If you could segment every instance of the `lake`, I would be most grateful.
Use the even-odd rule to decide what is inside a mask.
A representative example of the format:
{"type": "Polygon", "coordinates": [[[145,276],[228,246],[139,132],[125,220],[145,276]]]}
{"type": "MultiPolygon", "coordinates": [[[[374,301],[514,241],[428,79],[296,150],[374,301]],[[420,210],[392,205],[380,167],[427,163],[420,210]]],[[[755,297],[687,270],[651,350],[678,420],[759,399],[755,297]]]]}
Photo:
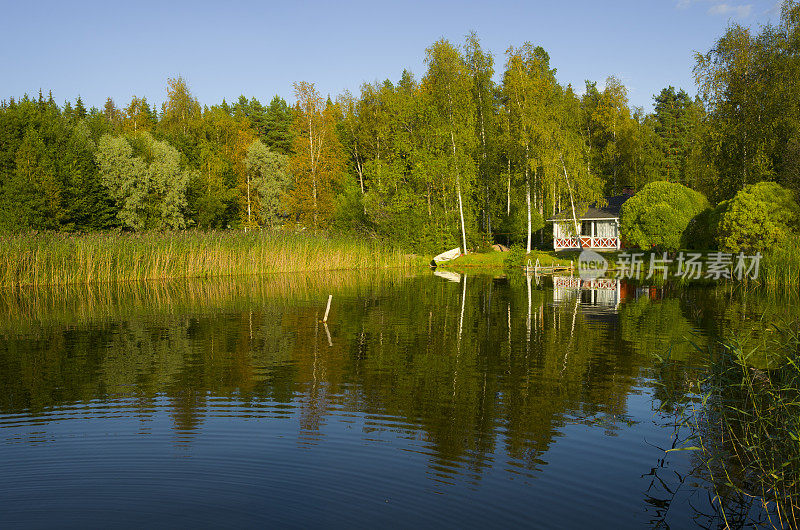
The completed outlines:
{"type": "Polygon", "coordinates": [[[586,283],[567,277],[420,272],[350,272],[4,292],[0,301],[0,527],[350,526],[387,525],[586,527],[684,527],[712,521],[707,485],[691,451],[663,452],[681,440],[670,405],[676,394],[691,395],[690,376],[703,367],[704,345],[736,330],[756,341],[767,329],[763,317],[782,308],[768,299],[712,286],[642,286],[609,279],[586,283]],[[329,293],[333,298],[328,323],[321,322],[329,293]]]}

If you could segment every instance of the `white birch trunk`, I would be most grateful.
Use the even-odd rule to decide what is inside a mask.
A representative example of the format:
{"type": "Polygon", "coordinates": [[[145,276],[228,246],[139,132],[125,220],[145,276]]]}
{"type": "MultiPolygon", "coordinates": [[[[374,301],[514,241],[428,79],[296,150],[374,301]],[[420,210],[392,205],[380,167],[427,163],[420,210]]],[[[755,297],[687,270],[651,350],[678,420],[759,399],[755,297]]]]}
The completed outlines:
{"type": "Polygon", "coordinates": [[[250,185],[250,176],[248,171],[247,180],[247,200],[248,222],[248,228],[252,225],[251,219],[251,208],[250,185]]]}
{"type": "Polygon", "coordinates": [[[526,198],[527,208],[527,237],[526,252],[528,255],[531,251],[532,224],[531,215],[531,202],[530,183],[528,161],[528,147],[526,144],[525,167],[526,198]]]}
{"type": "Polygon", "coordinates": [[[563,158],[563,155],[560,155],[564,176],[566,182],[568,187],[572,212],[575,231],[576,236],[580,247],[582,248],[582,243],[580,238],[579,229],[575,208],[573,195],[572,188],[570,183],[565,165],[563,158]]]}
{"type": "MultiPolygon", "coordinates": [[[[456,166],[456,186],[458,201],[461,228],[462,240],[462,250],[463,254],[467,254],[467,247],[463,209],[460,181],[460,174],[456,166]]],[[[456,165],[456,149],[453,132],[451,130],[451,142],[453,154],[453,161],[456,165]]]]}
{"type": "Polygon", "coordinates": [[[508,162],[507,195],[507,215],[510,215],[511,199],[511,171],[510,167],[511,163],[509,158],[508,162]]]}
{"type": "Polygon", "coordinates": [[[463,210],[461,191],[460,182],[460,175],[457,178],[457,191],[459,207],[460,222],[461,224],[462,242],[463,254],[467,254],[467,244],[465,230],[465,224],[463,210]]]}
{"type": "Polygon", "coordinates": [[[526,253],[530,254],[531,250],[532,223],[531,214],[531,201],[530,184],[526,169],[526,192],[527,214],[527,236],[526,253]]]}

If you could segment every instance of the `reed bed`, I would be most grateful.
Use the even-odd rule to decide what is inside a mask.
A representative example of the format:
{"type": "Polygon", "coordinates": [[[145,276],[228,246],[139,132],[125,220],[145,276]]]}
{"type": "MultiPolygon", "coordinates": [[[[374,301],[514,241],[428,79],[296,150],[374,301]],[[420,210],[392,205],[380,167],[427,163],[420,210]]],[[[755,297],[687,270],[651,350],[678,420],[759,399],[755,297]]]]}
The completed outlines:
{"type": "Polygon", "coordinates": [[[393,268],[383,270],[373,269],[328,271],[324,272],[275,274],[253,277],[229,277],[209,279],[179,279],[162,281],[122,282],[111,284],[77,284],[39,287],[28,287],[0,291],[0,334],[13,336],[51,326],[69,326],[94,325],[144,317],[156,319],[178,314],[202,315],[220,312],[261,310],[265,307],[311,305],[323,310],[329,293],[337,302],[343,298],[371,299],[386,295],[393,287],[415,276],[415,272],[407,269],[393,268]]]}
{"type": "Polygon", "coordinates": [[[410,268],[424,264],[424,260],[378,241],[331,236],[325,234],[223,231],[178,231],[174,232],[68,234],[52,233],[0,234],[0,287],[11,287],[100,283],[263,274],[281,272],[320,271],[354,269],[410,268]]]}
{"type": "MultiPolygon", "coordinates": [[[[715,403],[711,425],[720,439],[702,432],[699,438],[708,470],[715,483],[718,494],[723,491],[737,494],[743,500],[755,500],[762,504],[765,512],[775,517],[769,522],[772,526],[797,528],[800,521],[800,337],[796,323],[784,328],[776,328],[776,338],[765,346],[775,359],[773,369],[759,370],[751,366],[749,357],[760,353],[758,349],[744,349],[735,341],[724,343],[715,363],[711,384],[712,391],[719,397],[711,402],[715,403]]],[[[726,521],[731,519],[722,511],[726,521]]]]}
{"type": "Polygon", "coordinates": [[[759,283],[771,290],[794,292],[800,290],[800,236],[792,236],[789,240],[770,249],[763,257],[759,274],[759,283]]]}
{"type": "Polygon", "coordinates": [[[757,346],[744,346],[742,341],[747,337],[734,337],[707,347],[707,365],[698,379],[688,379],[689,387],[700,392],[684,394],[682,403],[671,403],[670,407],[680,411],[676,426],[688,429],[679,450],[695,450],[705,477],[713,489],[712,503],[721,527],[766,526],[777,528],[800,528],[800,321],[772,327],[772,336],[757,346]],[[764,364],[757,357],[768,356],[768,368],[755,368],[764,364]]]}

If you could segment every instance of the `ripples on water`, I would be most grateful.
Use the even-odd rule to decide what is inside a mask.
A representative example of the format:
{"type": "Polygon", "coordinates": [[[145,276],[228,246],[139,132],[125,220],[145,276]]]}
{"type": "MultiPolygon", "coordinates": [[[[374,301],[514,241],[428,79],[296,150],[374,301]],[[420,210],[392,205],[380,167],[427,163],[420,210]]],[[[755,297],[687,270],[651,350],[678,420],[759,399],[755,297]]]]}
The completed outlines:
{"type": "Polygon", "coordinates": [[[4,297],[0,321],[0,526],[162,526],[415,524],[465,526],[512,524],[548,527],[635,527],[667,521],[681,525],[695,515],[679,492],[676,503],[660,476],[689,470],[689,457],[680,453],[660,463],[672,433],[658,413],[659,386],[653,384],[653,353],[668,351],[689,368],[693,353],[682,339],[693,333],[695,342],[714,335],[726,317],[719,301],[704,291],[669,292],[617,286],[579,290],[567,280],[554,285],[523,277],[454,277],[340,274],[160,285],[18,293],[4,297]],[[329,323],[319,323],[328,292],[335,295],[329,323]]]}

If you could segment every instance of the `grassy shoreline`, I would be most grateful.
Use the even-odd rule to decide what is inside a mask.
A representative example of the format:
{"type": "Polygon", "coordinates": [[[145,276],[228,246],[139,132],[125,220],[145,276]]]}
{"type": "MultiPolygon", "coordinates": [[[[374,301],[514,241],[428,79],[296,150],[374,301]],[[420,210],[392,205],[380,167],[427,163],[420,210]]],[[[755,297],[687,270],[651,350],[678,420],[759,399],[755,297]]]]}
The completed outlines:
{"type": "MultiPolygon", "coordinates": [[[[445,268],[460,269],[473,268],[519,270],[530,260],[533,264],[538,259],[541,266],[558,265],[569,266],[571,262],[577,268],[580,251],[561,251],[561,252],[534,250],[528,255],[521,251],[513,249],[507,252],[472,253],[439,265],[445,268]]],[[[772,292],[800,292],[800,253],[796,252],[797,245],[775,248],[761,258],[758,279],[734,280],[726,280],[734,283],[762,288],[772,292]]],[[[627,251],[602,252],[601,255],[608,260],[608,271],[617,271],[620,254],[627,251]]],[[[645,253],[645,258],[641,267],[642,277],[648,274],[650,252],[638,250],[628,250],[627,252],[645,253]]],[[[688,250],[683,252],[701,253],[703,262],[709,260],[708,256],[712,251],[700,251],[688,250]]],[[[677,266],[673,263],[670,270],[673,275],[677,266]]],[[[673,259],[677,253],[669,253],[673,259]]],[[[660,256],[660,252],[653,252],[660,256]]]]}
{"type": "MultiPolygon", "coordinates": [[[[0,287],[11,287],[101,283],[251,275],[290,272],[427,267],[430,261],[427,257],[406,253],[381,241],[323,234],[256,231],[227,231],[185,231],[132,233],[110,232],[82,234],[70,234],[43,232],[0,233],[0,287]]],[[[534,263],[538,260],[541,266],[578,264],[579,251],[559,252],[535,250],[529,256],[517,248],[507,252],[471,253],[439,266],[454,269],[521,269],[529,260],[534,263]]],[[[800,287],[800,256],[793,247],[781,247],[764,256],[758,280],[742,283],[776,291],[797,291],[800,287]]],[[[615,270],[619,252],[603,253],[609,262],[609,270],[615,270]]],[[[647,273],[648,263],[642,263],[643,274],[647,273]]]]}
{"type": "Polygon", "coordinates": [[[427,265],[424,258],[401,251],[381,242],[308,233],[295,234],[260,231],[243,232],[235,231],[177,231],[173,232],[64,234],[54,233],[36,233],[0,234],[0,287],[12,287],[99,283],[266,274],[270,273],[354,269],[412,268],[427,265]]]}

